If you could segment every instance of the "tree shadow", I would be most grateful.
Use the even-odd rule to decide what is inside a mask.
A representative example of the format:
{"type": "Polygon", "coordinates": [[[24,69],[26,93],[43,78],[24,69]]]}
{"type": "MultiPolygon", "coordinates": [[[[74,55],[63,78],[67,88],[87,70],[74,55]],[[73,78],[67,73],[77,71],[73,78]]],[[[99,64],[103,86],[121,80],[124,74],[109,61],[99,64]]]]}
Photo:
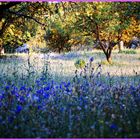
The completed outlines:
{"type": "Polygon", "coordinates": [[[103,53],[101,52],[94,52],[88,51],[84,52],[83,50],[83,53],[79,52],[72,52],[63,54],[59,54],[56,56],[50,56],[50,58],[55,59],[67,60],[80,59],[84,59],[82,58],[89,59],[91,56],[96,55],[103,55],[103,53]]]}

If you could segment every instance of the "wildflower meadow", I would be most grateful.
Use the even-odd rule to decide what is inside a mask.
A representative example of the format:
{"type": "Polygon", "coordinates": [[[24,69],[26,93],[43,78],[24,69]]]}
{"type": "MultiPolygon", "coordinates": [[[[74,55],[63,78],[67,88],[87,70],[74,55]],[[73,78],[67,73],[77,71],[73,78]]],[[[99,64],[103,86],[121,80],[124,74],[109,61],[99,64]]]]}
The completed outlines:
{"type": "Polygon", "coordinates": [[[111,2],[95,0],[88,2],[84,0],[80,2],[76,2],[76,0],[45,0],[41,1],[33,0],[18,1],[12,0],[8,1],[0,0],[0,138],[140,138],[140,2],[131,2],[125,1],[111,2]]]}
{"type": "MultiPolygon", "coordinates": [[[[107,66],[101,62],[98,62],[98,58],[103,55],[93,51],[93,53],[87,51],[89,58],[85,53],[69,53],[64,55],[54,56],[48,59],[40,54],[40,58],[35,56],[34,57],[27,54],[21,55],[8,56],[0,60],[1,67],[0,82],[0,137],[7,137],[12,138],[16,137],[47,138],[86,138],[90,137],[94,138],[107,137],[121,137],[125,138],[138,137],[140,136],[140,86],[139,66],[134,72],[127,70],[128,75],[120,73],[120,75],[115,77],[109,70],[118,68],[118,73],[121,66],[124,70],[127,65],[114,65],[107,66]],[[82,64],[77,68],[78,63],[81,60],[82,64]],[[70,58],[73,63],[68,67],[68,63],[70,65],[70,58]],[[48,62],[54,61],[51,69],[51,63],[48,62]],[[79,54],[81,54],[82,60],[80,59],[79,54]],[[38,64],[34,61],[38,60],[38,64]],[[71,66],[71,74],[69,70],[71,66]],[[133,75],[130,78],[129,75],[133,75]],[[106,72],[103,70],[106,69],[106,72]]],[[[120,54],[120,60],[123,56],[125,54],[120,54]]],[[[130,62],[131,66],[135,62],[130,62]]],[[[114,54],[114,56],[118,54],[114,54]]]]}

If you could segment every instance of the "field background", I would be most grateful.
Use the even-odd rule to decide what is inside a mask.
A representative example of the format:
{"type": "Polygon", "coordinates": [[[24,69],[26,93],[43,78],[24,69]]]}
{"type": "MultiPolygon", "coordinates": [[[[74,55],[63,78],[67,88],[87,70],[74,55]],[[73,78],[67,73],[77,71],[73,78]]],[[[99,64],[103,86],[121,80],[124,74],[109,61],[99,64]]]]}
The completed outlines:
{"type": "Polygon", "coordinates": [[[75,64],[76,60],[81,59],[88,63],[91,56],[92,57],[94,58],[93,64],[96,68],[100,63],[102,66],[101,74],[106,75],[109,73],[112,76],[118,77],[125,76],[129,77],[133,77],[137,76],[137,79],[140,75],[140,50],[135,50],[136,54],[131,54],[131,51],[132,50],[127,50],[130,54],[122,53],[118,53],[118,51],[117,50],[113,51],[112,55],[113,61],[112,65],[110,65],[105,61],[105,57],[102,51],[98,50],[94,50],[90,51],[83,51],[71,52],[63,54],[53,53],[43,54],[39,53],[39,54],[34,53],[26,54],[8,54],[6,55],[6,59],[1,59],[0,61],[1,67],[0,71],[1,75],[4,73],[8,75],[13,75],[13,73],[17,72],[18,76],[21,76],[22,74],[26,75],[27,73],[27,69],[29,68],[28,59],[30,62],[31,68],[37,73],[36,76],[40,76],[39,75],[42,71],[46,63],[48,64],[48,71],[55,80],[59,81],[68,79],[73,77],[75,73],[76,68],[74,64],[75,64]]]}

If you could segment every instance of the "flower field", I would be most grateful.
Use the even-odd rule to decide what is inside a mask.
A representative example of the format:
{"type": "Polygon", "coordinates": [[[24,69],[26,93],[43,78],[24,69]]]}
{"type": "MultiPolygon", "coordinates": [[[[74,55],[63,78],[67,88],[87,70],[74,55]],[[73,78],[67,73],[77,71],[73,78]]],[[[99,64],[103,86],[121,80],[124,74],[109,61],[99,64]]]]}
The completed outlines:
{"type": "Polygon", "coordinates": [[[90,138],[121,137],[125,138],[140,137],[140,68],[139,51],[135,54],[119,54],[114,51],[113,54],[113,65],[103,64],[104,56],[100,51],[95,51],[93,52],[80,52],[74,53],[74,52],[58,55],[59,54],[49,55],[40,54],[24,55],[23,54],[17,55],[8,55],[5,57],[0,59],[0,131],[0,138],[19,138],[23,137],[38,138],[90,138]],[[84,66],[78,68],[73,64],[81,58],[84,66]]]}

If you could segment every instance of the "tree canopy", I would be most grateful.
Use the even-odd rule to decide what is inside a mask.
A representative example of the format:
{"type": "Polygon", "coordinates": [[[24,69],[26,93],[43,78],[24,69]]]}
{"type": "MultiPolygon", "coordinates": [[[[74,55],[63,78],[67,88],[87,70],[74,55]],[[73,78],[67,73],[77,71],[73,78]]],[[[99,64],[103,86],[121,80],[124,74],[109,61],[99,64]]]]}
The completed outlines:
{"type": "Polygon", "coordinates": [[[139,21],[140,17],[140,10],[139,12],[140,3],[136,2],[80,2],[82,3],[74,2],[61,2],[57,3],[41,2],[29,3],[25,2],[6,2],[2,3],[1,1],[0,6],[1,15],[0,13],[0,36],[1,48],[8,45],[11,47],[16,47],[28,41],[31,37],[35,36],[39,25],[45,31],[44,38],[46,41],[47,46],[48,46],[54,50],[60,51],[71,50],[72,45],[75,45],[79,43],[84,43],[92,41],[96,44],[93,46],[98,46],[102,49],[105,54],[108,61],[110,61],[111,57],[111,53],[114,46],[121,40],[128,43],[133,36],[140,36],[140,25],[139,21]]]}

